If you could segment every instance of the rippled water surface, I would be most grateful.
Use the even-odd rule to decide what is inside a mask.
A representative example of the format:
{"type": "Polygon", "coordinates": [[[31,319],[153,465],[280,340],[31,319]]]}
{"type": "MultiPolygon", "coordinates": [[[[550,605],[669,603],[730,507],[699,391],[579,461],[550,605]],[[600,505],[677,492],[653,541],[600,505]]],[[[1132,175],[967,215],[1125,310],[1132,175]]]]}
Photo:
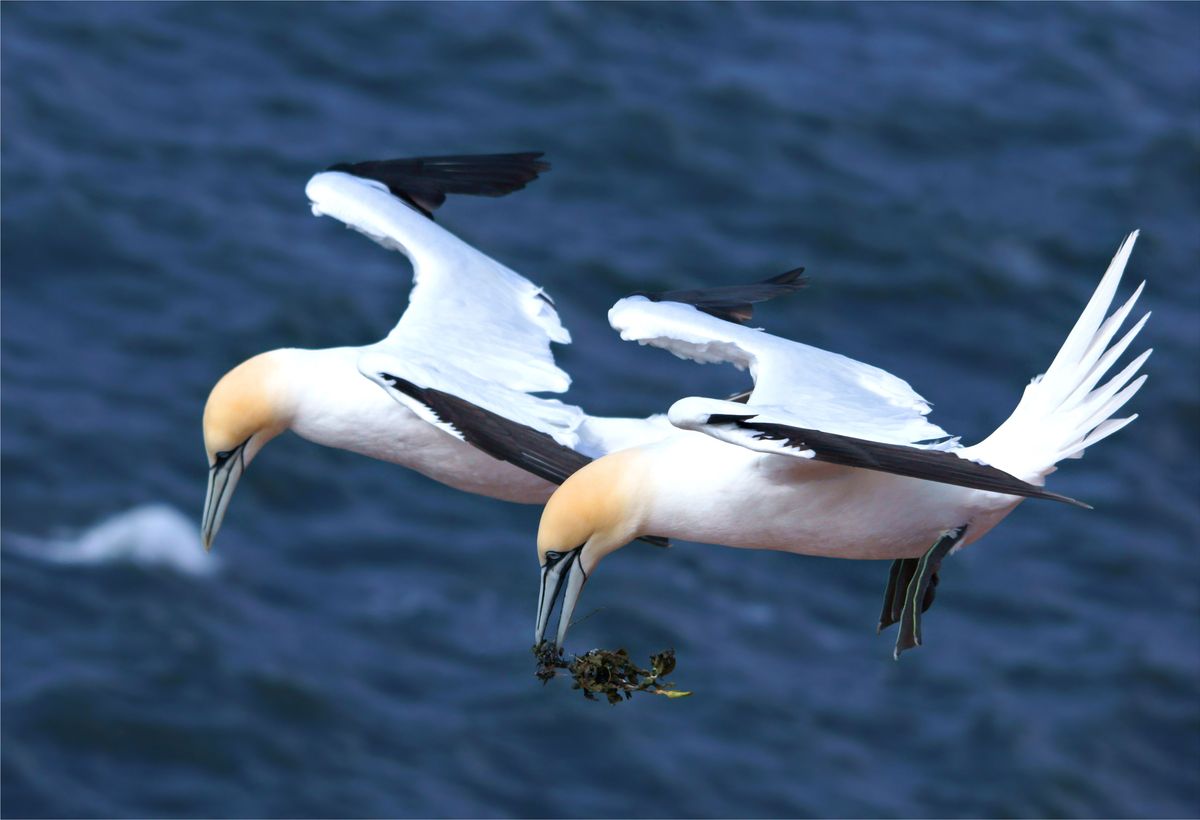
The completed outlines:
{"type": "Polygon", "coordinates": [[[4,3],[2,12],[3,812],[6,816],[360,816],[1200,815],[1200,73],[1198,5],[81,5],[4,3]],[[1125,292],[1146,277],[1151,381],[1133,403],[1142,419],[1052,476],[1053,489],[1094,503],[1094,512],[1028,502],[980,545],[948,561],[922,648],[893,663],[890,637],[873,634],[887,566],[679,544],[670,551],[631,547],[607,562],[588,589],[576,644],[679,650],[676,680],[697,694],[680,702],[646,697],[612,708],[530,675],[537,510],[464,495],[397,468],[284,437],[269,446],[244,478],[212,558],[203,557],[195,534],[206,474],[199,415],[209,387],[230,366],[266,348],[366,343],[383,335],[404,306],[410,275],[406,261],[308,212],[302,186],[311,172],[334,162],[417,153],[545,149],[554,171],[511,199],[450,202],[440,222],[549,289],[576,339],[559,357],[576,380],[570,397],[598,414],[661,412],[677,397],[740,389],[744,376],[620,342],[604,322],[607,305],[630,289],[739,282],[807,264],[812,288],[759,314],[770,329],[890,368],[935,402],[938,423],[975,441],[1006,417],[1028,378],[1046,367],[1125,231],[1142,228],[1125,292]]]}

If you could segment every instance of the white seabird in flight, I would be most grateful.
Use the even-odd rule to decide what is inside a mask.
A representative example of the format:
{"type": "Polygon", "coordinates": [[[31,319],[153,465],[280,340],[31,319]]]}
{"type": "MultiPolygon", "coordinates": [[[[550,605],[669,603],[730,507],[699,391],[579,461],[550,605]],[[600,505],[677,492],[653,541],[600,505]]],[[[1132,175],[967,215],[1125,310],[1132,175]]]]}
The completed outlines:
{"type": "MultiPolygon", "coordinates": [[[[625,419],[587,416],[580,408],[531,393],[566,391],[571,378],[555,364],[549,344],[571,341],[549,298],[533,283],[475,249],[433,221],[432,213],[450,193],[499,196],[521,189],[549,167],[538,153],[430,157],[337,165],[311,178],[306,189],[315,215],[329,215],[411,259],[415,278],[407,310],[385,339],[372,345],[314,350],[288,348],[263,353],[240,364],[219,380],[205,404],[203,428],[210,473],[202,522],[202,543],[211,546],[241,475],[266,442],[288,429],[311,441],[400,464],[457,489],[519,503],[544,503],[562,480],[596,455],[662,437],[674,430],[663,418],[625,419]],[[502,450],[492,446],[486,424],[465,435],[431,410],[427,401],[456,403],[477,408],[530,433],[531,447],[522,449],[521,440],[505,439],[502,450]]],[[[804,284],[797,269],[755,285],[645,295],[647,299],[682,300],[735,322],[749,319],[752,304],[799,289],[804,284]]]]}
{"type": "MultiPolygon", "coordinates": [[[[690,306],[634,297],[619,300],[607,316],[624,339],[664,348],[680,357],[706,363],[723,361],[749,370],[756,384],[745,403],[691,397],[677,401],[666,415],[679,432],[593,460],[566,479],[546,505],[537,536],[541,578],[534,641],[540,645],[559,593],[566,585],[556,644],[561,649],[581,590],[602,558],[645,533],[706,543],[843,558],[885,558],[893,561],[878,627],[901,622],[894,655],[920,644],[920,614],[929,607],[942,558],[986,534],[1025,498],[1046,498],[1088,507],[1042,487],[1058,461],[1071,459],[1136,418],[1111,419],[1147,379],[1134,378],[1152,351],[1143,352],[1101,387],[1099,383],[1150,318],[1149,312],[1112,344],[1146,283],[1105,320],[1137,234],[1128,236],[1048,370],[1030,383],[1012,415],[985,440],[969,448],[925,418],[930,406],[903,380],[857,360],[712,318],[690,306]]],[[[466,429],[487,413],[479,408],[442,408],[443,415],[466,429]]],[[[489,416],[486,425],[516,427],[489,416]]]]}
{"type": "Polygon", "coordinates": [[[984,536],[1027,496],[1088,506],[1043,489],[1045,478],[1062,459],[1075,458],[1137,417],[1112,418],[1145,382],[1146,375],[1135,377],[1152,351],[1141,353],[1102,386],[1097,386],[1148,320],[1148,313],[1113,344],[1144,285],[1106,319],[1138,233],[1126,238],[1070,334],[1046,372],[1029,383],[1013,414],[985,440],[967,448],[925,418],[931,407],[902,380],[882,370],[824,350],[712,319],[690,306],[631,297],[617,302],[608,317],[623,338],[667,349],[678,356],[701,362],[727,362],[750,370],[756,384],[745,405],[695,396],[675,402],[667,416],[679,433],[597,459],[568,478],[544,507],[537,542],[541,576],[535,642],[540,645],[560,588],[566,585],[556,642],[561,648],[581,589],[602,558],[644,533],[700,542],[841,558],[894,560],[878,628],[901,622],[894,655],[921,644],[921,613],[931,604],[935,573],[945,555],[984,536]]]}

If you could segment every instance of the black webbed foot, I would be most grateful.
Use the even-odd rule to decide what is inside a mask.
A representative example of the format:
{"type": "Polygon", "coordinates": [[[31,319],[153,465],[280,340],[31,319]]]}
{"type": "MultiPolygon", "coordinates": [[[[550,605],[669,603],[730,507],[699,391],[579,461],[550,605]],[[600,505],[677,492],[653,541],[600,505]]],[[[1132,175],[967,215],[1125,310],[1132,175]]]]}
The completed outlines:
{"type": "MultiPolygon", "coordinates": [[[[894,658],[898,659],[903,651],[921,645],[921,615],[932,603],[937,582],[937,572],[943,559],[961,540],[966,530],[965,526],[944,535],[919,559],[904,559],[914,563],[903,597],[902,607],[899,614],[900,628],[894,651],[894,658]]],[[[893,606],[891,615],[895,612],[893,595],[893,606]]]]}
{"type": "Polygon", "coordinates": [[[922,604],[921,611],[923,613],[929,610],[933,603],[935,598],[936,588],[940,581],[938,570],[935,569],[930,576],[930,582],[924,596],[922,604]]]}
{"type": "MultiPolygon", "coordinates": [[[[899,559],[893,562],[890,572],[878,625],[877,633],[900,620],[906,592],[920,561],[915,559],[899,559]]],[[[922,613],[930,608],[934,600],[936,586],[940,582],[936,568],[932,575],[922,603],[922,613]]]]}

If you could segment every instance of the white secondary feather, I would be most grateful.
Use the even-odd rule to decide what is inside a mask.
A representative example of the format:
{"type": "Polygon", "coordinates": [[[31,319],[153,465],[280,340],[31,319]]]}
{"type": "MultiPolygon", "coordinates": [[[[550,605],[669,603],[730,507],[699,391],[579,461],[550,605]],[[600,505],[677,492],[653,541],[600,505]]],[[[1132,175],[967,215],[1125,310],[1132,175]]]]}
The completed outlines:
{"type": "MultiPolygon", "coordinates": [[[[716,411],[756,415],[773,422],[887,443],[904,444],[947,437],[947,433],[924,418],[931,406],[903,380],[879,368],[825,350],[717,319],[687,304],[651,301],[640,295],[619,300],[609,312],[609,323],[621,333],[621,338],[666,349],[679,357],[703,363],[725,362],[750,371],[755,385],[746,405],[717,402],[735,409],[716,411]]],[[[672,412],[671,418],[690,416],[690,411],[672,412]]]]}
{"type": "Polygon", "coordinates": [[[330,215],[388,248],[400,250],[411,260],[415,277],[408,307],[395,328],[374,349],[431,366],[441,365],[447,371],[455,369],[520,392],[563,392],[570,385],[570,377],[554,363],[550,342],[569,343],[571,339],[550,302],[533,283],[482,253],[394,197],[382,184],[341,172],[323,172],[311,178],[306,189],[315,215],[330,215]]]}
{"type": "Polygon", "coordinates": [[[609,453],[658,441],[677,432],[665,414],[658,414],[645,418],[630,418],[586,416],[578,428],[579,441],[576,449],[588,456],[597,457],[609,453]]]}

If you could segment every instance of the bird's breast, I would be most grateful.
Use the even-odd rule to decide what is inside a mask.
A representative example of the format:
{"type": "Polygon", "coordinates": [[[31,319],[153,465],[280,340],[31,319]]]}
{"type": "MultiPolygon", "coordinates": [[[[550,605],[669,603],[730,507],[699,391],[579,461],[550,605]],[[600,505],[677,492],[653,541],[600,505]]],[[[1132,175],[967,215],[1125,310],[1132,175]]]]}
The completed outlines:
{"type": "Polygon", "coordinates": [[[510,464],[498,460],[424,421],[354,370],[323,380],[320,389],[308,390],[299,403],[290,429],[305,439],[324,446],[346,450],[413,469],[439,482],[460,490],[519,503],[544,503],[553,491],[553,485],[510,464]]]}

